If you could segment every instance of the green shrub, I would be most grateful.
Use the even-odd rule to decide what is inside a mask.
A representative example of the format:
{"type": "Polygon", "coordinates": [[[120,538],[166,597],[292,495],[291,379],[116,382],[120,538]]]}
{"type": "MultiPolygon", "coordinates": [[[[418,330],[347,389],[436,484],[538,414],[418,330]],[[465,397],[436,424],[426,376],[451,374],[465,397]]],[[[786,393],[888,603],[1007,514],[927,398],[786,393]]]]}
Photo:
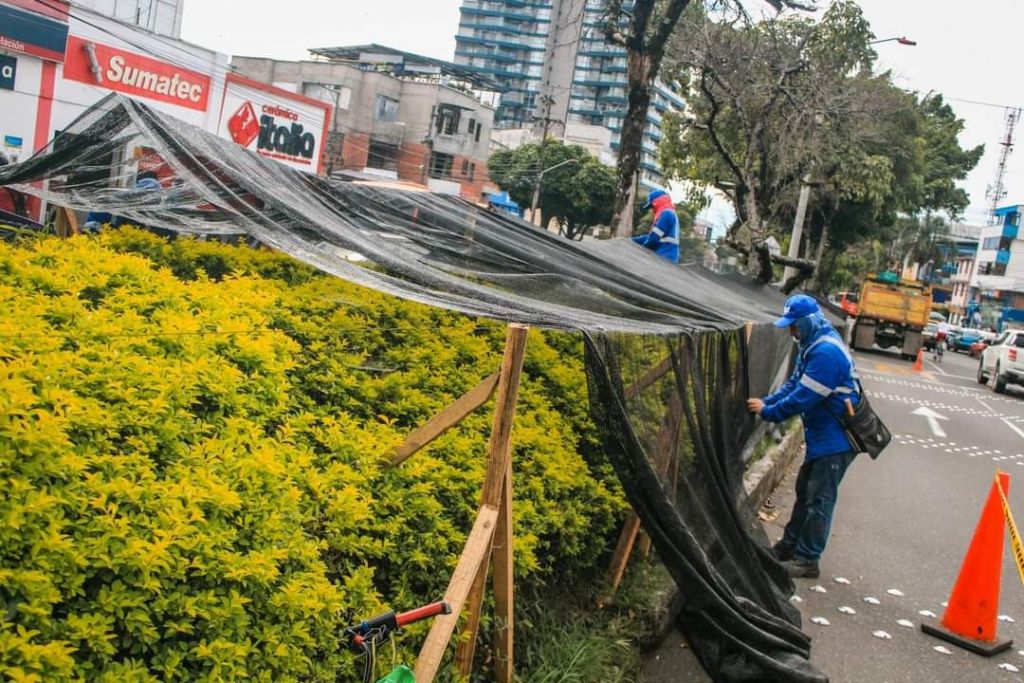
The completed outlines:
{"type": "MultiPolygon", "coordinates": [[[[379,459],[407,433],[497,368],[504,339],[503,326],[400,301],[323,276],[279,253],[190,240],[166,241],[128,228],[94,238],[44,239],[0,247],[0,482],[0,672],[12,680],[347,680],[355,677],[353,657],[341,647],[339,628],[388,606],[403,610],[441,596],[477,510],[490,422],[489,405],[398,468],[382,468],[379,459]]],[[[528,586],[598,567],[625,505],[606,468],[587,465],[596,441],[588,417],[578,338],[532,331],[514,438],[517,582],[528,586]]],[[[400,642],[399,658],[411,662],[424,625],[400,642]]]]}

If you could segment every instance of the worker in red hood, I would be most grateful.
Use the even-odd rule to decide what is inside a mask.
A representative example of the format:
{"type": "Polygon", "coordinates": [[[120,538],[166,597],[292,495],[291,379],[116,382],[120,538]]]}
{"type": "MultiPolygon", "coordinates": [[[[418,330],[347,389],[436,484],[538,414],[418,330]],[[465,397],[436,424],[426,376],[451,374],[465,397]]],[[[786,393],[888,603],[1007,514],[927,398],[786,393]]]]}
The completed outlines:
{"type": "Polygon", "coordinates": [[[665,191],[656,189],[649,193],[647,202],[643,208],[655,210],[650,232],[645,235],[634,237],[634,241],[643,246],[652,250],[657,254],[675,263],[679,263],[679,220],[670,197],[665,191]]]}

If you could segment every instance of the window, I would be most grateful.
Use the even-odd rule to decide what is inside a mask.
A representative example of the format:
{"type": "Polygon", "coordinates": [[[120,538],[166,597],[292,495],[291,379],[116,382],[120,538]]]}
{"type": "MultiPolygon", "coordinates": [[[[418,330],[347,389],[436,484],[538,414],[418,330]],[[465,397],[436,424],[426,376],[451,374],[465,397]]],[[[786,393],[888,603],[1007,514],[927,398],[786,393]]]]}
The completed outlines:
{"type": "Polygon", "coordinates": [[[476,123],[475,119],[470,118],[468,122],[467,131],[471,136],[474,132],[476,127],[476,123]]]}
{"type": "Polygon", "coordinates": [[[397,100],[378,94],[376,99],[375,118],[377,120],[387,122],[392,122],[396,120],[398,111],[398,100],[397,100]]]}
{"type": "Polygon", "coordinates": [[[431,178],[442,179],[451,179],[453,163],[454,159],[452,155],[435,152],[431,154],[428,172],[431,178]]]}
{"type": "Polygon", "coordinates": [[[1013,344],[1016,348],[1024,348],[1024,334],[1016,334],[1013,344]]]}
{"type": "Polygon", "coordinates": [[[474,162],[470,162],[469,167],[469,173],[468,177],[469,181],[473,182],[475,175],[476,165],[474,162]]]}
{"type": "Polygon", "coordinates": [[[460,118],[460,110],[457,106],[441,104],[437,109],[436,122],[435,127],[437,134],[450,135],[454,135],[458,133],[460,118]]]}
{"type": "Polygon", "coordinates": [[[1002,263],[988,262],[979,264],[978,273],[980,275],[987,275],[1004,276],[1006,272],[1006,264],[1002,263]]]}
{"type": "Polygon", "coordinates": [[[462,175],[464,176],[468,176],[469,174],[469,164],[468,160],[464,159],[462,162],[462,175]]]}
{"type": "Polygon", "coordinates": [[[397,171],[397,165],[398,145],[371,139],[369,143],[368,155],[366,165],[371,168],[393,171],[397,171]]]}
{"type": "Polygon", "coordinates": [[[1009,250],[1012,244],[1013,238],[1007,237],[994,236],[986,238],[983,242],[982,247],[983,250],[1009,250]]]}
{"type": "Polygon", "coordinates": [[[480,141],[481,131],[483,126],[481,124],[477,124],[475,132],[475,142],[479,142],[480,141]]]}

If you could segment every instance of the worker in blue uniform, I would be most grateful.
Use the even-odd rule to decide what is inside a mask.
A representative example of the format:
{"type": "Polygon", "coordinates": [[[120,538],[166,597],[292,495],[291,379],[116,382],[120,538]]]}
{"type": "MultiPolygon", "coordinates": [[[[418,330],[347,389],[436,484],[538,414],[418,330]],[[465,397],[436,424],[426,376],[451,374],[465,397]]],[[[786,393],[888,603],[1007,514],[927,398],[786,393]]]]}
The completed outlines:
{"type": "Polygon", "coordinates": [[[670,196],[664,190],[652,190],[649,194],[644,209],[653,209],[654,213],[651,229],[647,234],[634,237],[634,241],[661,256],[675,263],[679,263],[679,220],[670,196]]]}
{"type": "Polygon", "coordinates": [[[771,549],[774,556],[784,563],[790,576],[813,578],[820,576],[819,562],[830,533],[840,482],[856,454],[840,421],[848,399],[854,407],[859,403],[859,384],[852,356],[840,336],[822,314],[816,301],[808,295],[794,295],[786,301],[784,315],[774,325],[788,329],[800,346],[794,372],[779,390],[762,398],[752,398],[747,401],[748,410],[766,421],[778,423],[798,415],[803,419],[807,455],[796,480],[796,501],[782,539],[771,549]]]}

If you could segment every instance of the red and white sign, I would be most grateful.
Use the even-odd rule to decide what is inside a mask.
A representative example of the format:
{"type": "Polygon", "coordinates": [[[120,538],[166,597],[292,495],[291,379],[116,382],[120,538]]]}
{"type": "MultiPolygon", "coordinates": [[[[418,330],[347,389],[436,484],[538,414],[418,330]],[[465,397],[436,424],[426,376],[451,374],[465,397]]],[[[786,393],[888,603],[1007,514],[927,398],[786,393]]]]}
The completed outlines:
{"type": "Polygon", "coordinates": [[[130,95],[151,99],[205,112],[208,107],[212,80],[209,76],[141,55],[93,41],[88,41],[76,36],[69,36],[63,74],[66,79],[106,88],[130,95]]]}
{"type": "Polygon", "coordinates": [[[219,136],[230,139],[244,147],[261,155],[310,173],[320,173],[322,165],[322,151],[330,114],[330,105],[324,102],[232,74],[227,74],[218,131],[219,136]]]}

